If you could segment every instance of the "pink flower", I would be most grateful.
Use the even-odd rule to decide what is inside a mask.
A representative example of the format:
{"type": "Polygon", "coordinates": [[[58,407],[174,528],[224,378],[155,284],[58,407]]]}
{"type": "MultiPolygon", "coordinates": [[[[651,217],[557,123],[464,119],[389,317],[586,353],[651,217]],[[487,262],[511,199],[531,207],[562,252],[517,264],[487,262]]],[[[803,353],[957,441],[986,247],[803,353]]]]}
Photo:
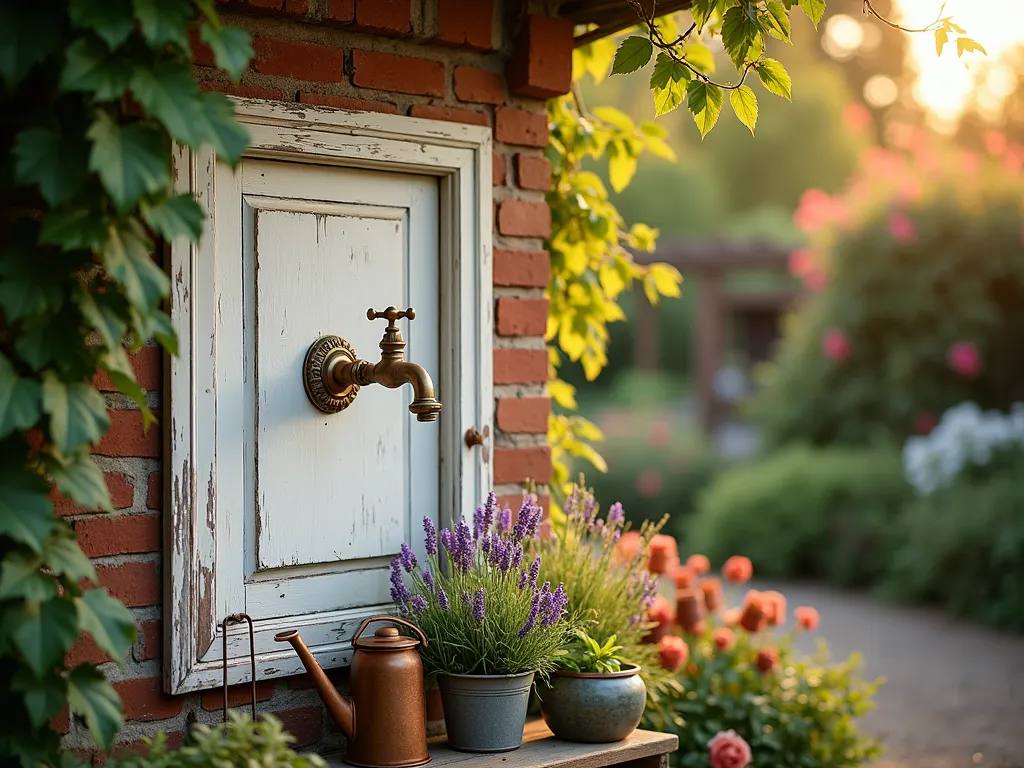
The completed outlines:
{"type": "Polygon", "coordinates": [[[867,129],[871,123],[871,114],[867,107],[860,103],[853,102],[845,107],[842,114],[842,118],[845,124],[855,132],[861,132],[867,129]]]}
{"type": "Polygon", "coordinates": [[[980,353],[972,342],[956,342],[948,348],[947,355],[947,363],[950,369],[963,378],[970,379],[976,378],[982,371],[982,362],[980,353]]]}
{"type": "Polygon", "coordinates": [[[846,212],[845,205],[841,200],[833,197],[821,190],[812,188],[807,190],[802,194],[796,211],[794,215],[794,220],[798,228],[807,233],[813,233],[834,222],[842,219],[846,212]]]}
{"type": "Polygon", "coordinates": [[[912,220],[905,213],[899,212],[894,212],[889,215],[887,222],[888,231],[893,238],[902,243],[906,243],[915,239],[916,235],[916,228],[912,220]]]}
{"type": "Polygon", "coordinates": [[[936,416],[931,411],[922,411],[917,416],[915,420],[915,433],[923,435],[927,435],[934,429],[938,422],[936,416]]]}
{"type": "Polygon", "coordinates": [[[744,556],[734,555],[727,559],[722,569],[722,573],[725,579],[734,584],[744,584],[752,578],[753,574],[753,567],[750,559],[744,556]]]}
{"type": "Polygon", "coordinates": [[[692,569],[696,574],[701,575],[708,573],[711,567],[710,561],[705,554],[693,554],[688,557],[686,565],[692,569]]]}
{"type": "Polygon", "coordinates": [[[673,635],[669,635],[662,638],[658,643],[659,663],[665,669],[673,672],[677,671],[686,663],[689,658],[689,648],[685,641],[681,638],[673,635]]]}
{"type": "Polygon", "coordinates": [[[804,275],[816,268],[817,259],[813,250],[809,248],[803,248],[790,252],[788,264],[790,273],[799,277],[804,275]]]}
{"type": "Polygon", "coordinates": [[[820,614],[815,608],[808,606],[800,606],[795,609],[794,613],[798,626],[803,629],[810,631],[816,631],[820,623],[820,614]]]}
{"type": "Polygon", "coordinates": [[[992,155],[998,157],[1003,155],[1006,151],[1008,144],[1005,134],[999,132],[994,130],[988,130],[984,136],[984,143],[988,152],[992,155]]]}
{"type": "Polygon", "coordinates": [[[733,630],[728,627],[718,627],[713,634],[713,641],[715,648],[719,651],[727,651],[732,647],[735,641],[735,634],[733,630]]]}
{"type": "Polygon", "coordinates": [[[772,671],[778,667],[778,651],[773,647],[768,646],[760,649],[757,654],[756,659],[756,665],[762,673],[767,673],[772,671]]]}
{"type": "Polygon", "coordinates": [[[826,274],[820,269],[814,268],[803,276],[803,282],[807,289],[813,293],[820,293],[827,286],[828,282],[826,274]]]}
{"type": "Polygon", "coordinates": [[[661,477],[656,471],[648,470],[639,475],[636,482],[637,490],[642,497],[649,498],[659,495],[662,489],[662,481],[661,477]]]}
{"type": "Polygon", "coordinates": [[[749,744],[733,730],[718,732],[708,743],[709,755],[709,761],[711,768],[747,768],[752,760],[752,753],[749,744]]]}
{"type": "Polygon", "coordinates": [[[849,359],[852,353],[852,346],[846,333],[841,329],[833,327],[827,330],[822,339],[822,352],[829,359],[835,362],[840,363],[844,362],[849,359]]]}

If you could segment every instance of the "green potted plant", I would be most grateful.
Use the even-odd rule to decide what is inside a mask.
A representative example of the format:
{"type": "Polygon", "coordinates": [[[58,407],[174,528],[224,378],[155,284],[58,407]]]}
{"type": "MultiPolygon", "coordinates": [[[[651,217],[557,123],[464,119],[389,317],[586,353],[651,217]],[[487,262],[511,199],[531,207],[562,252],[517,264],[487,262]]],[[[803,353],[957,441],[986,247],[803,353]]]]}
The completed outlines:
{"type": "Polygon", "coordinates": [[[450,747],[466,752],[504,752],[520,747],[531,687],[536,676],[547,679],[577,626],[567,615],[564,585],[539,584],[541,557],[525,562],[524,546],[537,535],[542,512],[530,499],[525,500],[514,526],[508,506],[499,513],[493,492],[475,514],[472,529],[463,518],[452,528],[437,533],[430,519],[424,519],[426,563],[420,566],[408,544],[403,544],[401,556],[392,560],[392,597],[401,612],[417,623],[429,640],[422,653],[426,673],[436,674],[450,747]],[[408,576],[412,590],[404,582],[408,576]]]}
{"type": "Polygon", "coordinates": [[[613,635],[601,646],[584,631],[578,631],[577,637],[567,654],[559,658],[559,667],[540,690],[540,707],[543,718],[555,736],[566,741],[595,743],[619,741],[626,738],[639,724],[646,705],[646,686],[639,675],[640,669],[637,665],[626,662],[618,655],[623,647],[615,644],[617,636],[613,635]]]}

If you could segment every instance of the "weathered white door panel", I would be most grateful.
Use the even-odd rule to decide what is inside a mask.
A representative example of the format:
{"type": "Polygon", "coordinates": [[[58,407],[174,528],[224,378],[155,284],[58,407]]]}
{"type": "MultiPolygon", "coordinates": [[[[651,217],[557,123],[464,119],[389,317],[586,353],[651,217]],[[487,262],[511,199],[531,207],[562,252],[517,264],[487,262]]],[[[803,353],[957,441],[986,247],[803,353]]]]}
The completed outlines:
{"type": "MultiPolygon", "coordinates": [[[[221,684],[221,622],[228,613],[245,612],[254,619],[258,677],[275,677],[302,671],[289,647],[273,642],[273,633],[296,626],[323,666],[348,663],[348,639],[361,617],[390,609],[387,568],[403,539],[417,543],[424,515],[442,524],[470,511],[489,484],[490,467],[460,441],[466,428],[488,426],[491,412],[490,375],[491,350],[489,134],[482,129],[317,109],[306,114],[250,102],[239,113],[255,136],[251,154],[234,170],[179,149],[176,156],[177,188],[195,193],[209,213],[208,231],[199,247],[175,244],[171,254],[176,286],[171,316],[179,332],[182,357],[171,362],[172,502],[168,605],[168,691],[182,692],[221,684]],[[366,309],[415,306],[416,320],[401,320],[408,358],[429,370],[444,408],[437,423],[418,423],[408,410],[412,388],[364,387],[346,411],[326,416],[307,402],[300,375],[306,349],[321,335],[346,337],[361,358],[376,361],[385,322],[366,320],[366,309]]],[[[248,635],[242,626],[228,630],[228,680],[243,681],[248,674],[248,635]]]]}

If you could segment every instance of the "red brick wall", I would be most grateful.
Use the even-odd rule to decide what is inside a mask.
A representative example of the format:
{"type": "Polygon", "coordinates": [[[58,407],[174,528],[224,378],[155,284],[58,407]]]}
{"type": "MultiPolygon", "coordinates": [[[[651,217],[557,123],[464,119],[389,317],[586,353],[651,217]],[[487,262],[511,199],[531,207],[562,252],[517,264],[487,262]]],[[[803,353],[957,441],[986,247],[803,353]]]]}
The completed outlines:
{"type": "MultiPolygon", "coordinates": [[[[226,22],[244,28],[253,35],[255,59],[237,87],[213,66],[210,51],[196,42],[196,76],[203,88],[235,95],[492,126],[494,131],[494,281],[496,328],[494,343],[495,438],[492,456],[498,493],[514,501],[527,478],[544,485],[551,476],[550,452],[543,439],[550,406],[545,386],[547,358],[542,339],[546,324],[549,261],[542,244],[551,224],[544,198],[550,168],[542,155],[548,136],[543,98],[568,90],[571,28],[566,22],[537,15],[517,0],[221,0],[219,6],[226,22]]],[[[138,620],[139,640],[121,666],[109,664],[109,674],[124,701],[127,724],[120,735],[121,749],[130,749],[142,737],[163,729],[177,745],[191,723],[219,721],[220,690],[175,697],[162,693],[162,434],[159,426],[143,435],[141,416],[128,399],[110,392],[111,429],[97,450],[117,512],[101,516],[56,498],[58,512],[74,524],[87,555],[94,558],[102,583],[129,606],[138,620]]],[[[259,684],[259,711],[277,713],[302,747],[337,748],[342,742],[313,691],[302,677],[259,684]]],[[[147,346],[134,357],[137,375],[159,413],[162,360],[158,349],[147,346]]],[[[89,743],[84,725],[64,715],[53,720],[70,749],[86,749],[89,743]]],[[[74,661],[103,661],[94,643],[82,641],[71,652],[74,661]]],[[[247,688],[232,693],[232,703],[247,703],[247,688]]],[[[331,674],[344,685],[345,669],[331,674]]],[[[99,387],[111,391],[110,381],[97,379],[99,387]]]]}

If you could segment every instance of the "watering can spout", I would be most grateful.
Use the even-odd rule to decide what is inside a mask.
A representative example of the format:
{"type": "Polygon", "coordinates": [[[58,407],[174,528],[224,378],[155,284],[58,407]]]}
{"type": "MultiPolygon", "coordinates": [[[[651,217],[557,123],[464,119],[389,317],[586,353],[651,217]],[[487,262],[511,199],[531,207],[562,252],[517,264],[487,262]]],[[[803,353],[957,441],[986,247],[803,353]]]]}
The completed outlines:
{"type": "Polygon", "coordinates": [[[274,639],[278,642],[288,642],[292,645],[332,718],[348,739],[354,739],[356,731],[355,710],[351,699],[341,696],[330,681],[321,667],[302,639],[297,630],[292,629],[276,634],[274,639]]]}

